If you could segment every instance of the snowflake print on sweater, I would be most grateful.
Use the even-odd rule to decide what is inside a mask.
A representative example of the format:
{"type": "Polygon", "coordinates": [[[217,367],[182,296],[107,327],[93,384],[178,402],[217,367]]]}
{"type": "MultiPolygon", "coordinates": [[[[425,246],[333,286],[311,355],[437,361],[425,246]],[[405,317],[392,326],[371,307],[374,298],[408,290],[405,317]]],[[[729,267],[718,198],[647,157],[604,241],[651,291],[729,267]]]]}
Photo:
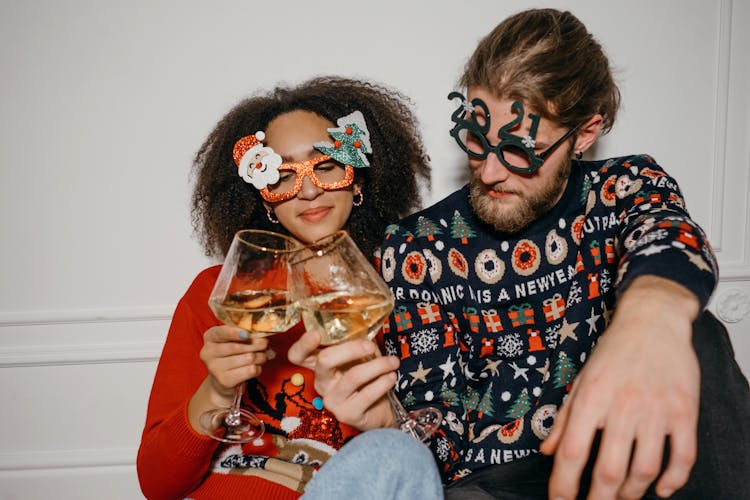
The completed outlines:
{"type": "Polygon", "coordinates": [[[561,201],[546,215],[516,235],[498,233],[477,218],[468,200],[468,185],[440,202],[389,227],[381,249],[381,273],[396,297],[396,306],[383,332],[387,351],[402,357],[396,391],[408,407],[438,406],[446,417],[430,443],[447,485],[485,466],[507,462],[538,452],[573,381],[613,315],[616,291],[640,275],[651,274],[674,280],[693,291],[705,307],[715,285],[717,272],[716,260],[703,232],[689,217],[677,184],[648,156],[640,155],[593,162],[573,161],[573,171],[561,201]]]}

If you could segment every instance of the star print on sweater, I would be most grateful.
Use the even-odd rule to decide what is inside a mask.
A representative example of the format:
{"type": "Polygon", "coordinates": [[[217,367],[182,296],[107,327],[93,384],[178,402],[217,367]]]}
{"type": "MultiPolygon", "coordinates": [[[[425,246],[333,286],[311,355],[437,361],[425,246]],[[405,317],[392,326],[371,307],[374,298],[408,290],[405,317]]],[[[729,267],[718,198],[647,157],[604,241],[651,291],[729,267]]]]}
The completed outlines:
{"type": "Polygon", "coordinates": [[[446,417],[430,443],[446,484],[485,466],[511,461],[538,451],[540,441],[546,437],[571,384],[611,318],[616,291],[640,275],[651,274],[673,280],[693,291],[705,307],[716,283],[717,263],[704,233],[689,217],[677,183],[646,154],[592,162],[573,161],[572,173],[561,201],[546,215],[516,235],[499,233],[478,219],[470,205],[467,185],[442,201],[387,228],[381,250],[380,271],[396,297],[396,306],[384,329],[385,350],[402,358],[396,391],[409,409],[436,405],[446,417]]]}

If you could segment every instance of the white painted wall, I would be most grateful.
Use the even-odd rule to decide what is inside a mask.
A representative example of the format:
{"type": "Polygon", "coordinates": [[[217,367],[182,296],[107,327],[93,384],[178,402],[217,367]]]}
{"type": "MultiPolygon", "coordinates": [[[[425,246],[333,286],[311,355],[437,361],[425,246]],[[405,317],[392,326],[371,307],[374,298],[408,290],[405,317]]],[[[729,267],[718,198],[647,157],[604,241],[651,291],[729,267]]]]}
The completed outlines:
{"type": "MultiPolygon", "coordinates": [[[[452,105],[446,98],[475,42],[505,16],[531,5],[571,8],[599,38],[615,63],[625,103],[613,133],[599,142],[598,157],[648,151],[680,181],[692,214],[707,230],[721,261],[722,281],[711,308],[721,307],[727,317],[741,312],[750,295],[750,219],[748,211],[750,156],[750,63],[744,50],[749,46],[750,4],[740,0],[632,0],[628,2],[484,0],[460,3],[390,0],[351,3],[329,0],[287,2],[167,0],[120,2],[108,1],[0,0],[0,363],[0,500],[48,498],[69,499],[139,499],[134,462],[153,372],[174,305],[198,270],[208,264],[191,234],[188,209],[191,157],[216,121],[241,97],[282,80],[293,83],[317,74],[331,73],[375,79],[393,85],[413,97],[434,168],[433,188],[426,201],[436,201],[461,184],[461,155],[447,134],[452,105]]],[[[750,373],[750,319],[729,324],[740,364],[750,373]]]]}

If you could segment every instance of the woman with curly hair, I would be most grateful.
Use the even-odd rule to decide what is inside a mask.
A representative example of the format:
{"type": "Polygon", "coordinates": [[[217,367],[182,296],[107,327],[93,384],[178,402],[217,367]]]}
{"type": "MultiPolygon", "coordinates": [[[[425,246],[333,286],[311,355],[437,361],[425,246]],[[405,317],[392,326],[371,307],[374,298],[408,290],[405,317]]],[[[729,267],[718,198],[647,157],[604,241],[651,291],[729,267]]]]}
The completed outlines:
{"type": "MultiPolygon", "coordinates": [[[[338,422],[315,391],[313,372],[287,360],[287,350],[303,330],[301,322],[288,333],[268,338],[251,338],[246,331],[219,323],[207,304],[221,266],[214,266],[200,272],[177,305],[154,379],[137,464],[142,491],[148,499],[203,498],[299,498],[314,473],[339,449],[348,444],[325,473],[346,476],[346,461],[356,449],[410,463],[393,474],[382,468],[372,471],[371,478],[355,478],[371,496],[441,496],[436,466],[426,446],[394,429],[368,432],[349,443],[359,430],[338,422]],[[226,444],[213,439],[201,415],[210,410],[231,406],[234,385],[247,384],[242,405],[264,421],[265,433],[248,444],[226,444]]],[[[408,99],[398,92],[377,84],[335,77],[320,77],[295,86],[281,86],[241,101],[217,124],[196,155],[194,166],[196,181],[192,202],[193,224],[208,256],[223,259],[237,230],[254,228],[289,234],[305,244],[344,228],[366,254],[373,255],[387,226],[420,206],[419,181],[430,181],[428,161],[408,99]]],[[[306,497],[322,498],[331,492],[319,489],[306,497]]],[[[397,363],[395,359],[384,357],[384,363],[397,363]]]]}
{"type": "MultiPolygon", "coordinates": [[[[372,168],[356,168],[353,185],[336,192],[352,197],[356,206],[347,208],[348,218],[346,229],[364,253],[370,255],[380,244],[385,226],[420,207],[421,200],[418,188],[420,179],[430,181],[428,161],[408,99],[397,91],[376,84],[341,78],[323,77],[311,80],[296,87],[278,87],[271,92],[246,99],[233,108],[218,124],[198,152],[195,162],[197,180],[193,197],[193,222],[208,255],[220,257],[224,255],[236,230],[250,228],[264,229],[282,232],[286,229],[300,240],[305,239],[281,219],[275,220],[273,214],[277,209],[284,210],[289,204],[265,202],[258,191],[238,178],[232,155],[235,142],[242,136],[264,130],[270,142],[268,126],[278,117],[287,113],[307,111],[332,125],[339,119],[359,109],[369,130],[372,153],[368,155],[372,168]]],[[[339,228],[326,226],[330,233],[339,228]]],[[[318,237],[328,234],[317,230],[318,237]]]]}

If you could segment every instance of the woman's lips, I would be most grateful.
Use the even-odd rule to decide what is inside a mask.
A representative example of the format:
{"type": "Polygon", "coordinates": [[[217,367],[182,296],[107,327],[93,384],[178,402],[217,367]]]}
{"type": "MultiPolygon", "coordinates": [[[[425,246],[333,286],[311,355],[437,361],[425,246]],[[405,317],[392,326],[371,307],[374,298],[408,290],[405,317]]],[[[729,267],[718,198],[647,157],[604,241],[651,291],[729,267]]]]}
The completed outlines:
{"type": "Polygon", "coordinates": [[[331,209],[328,207],[320,207],[308,209],[302,212],[299,216],[303,219],[309,222],[315,222],[319,221],[325,217],[329,213],[331,209]]]}

